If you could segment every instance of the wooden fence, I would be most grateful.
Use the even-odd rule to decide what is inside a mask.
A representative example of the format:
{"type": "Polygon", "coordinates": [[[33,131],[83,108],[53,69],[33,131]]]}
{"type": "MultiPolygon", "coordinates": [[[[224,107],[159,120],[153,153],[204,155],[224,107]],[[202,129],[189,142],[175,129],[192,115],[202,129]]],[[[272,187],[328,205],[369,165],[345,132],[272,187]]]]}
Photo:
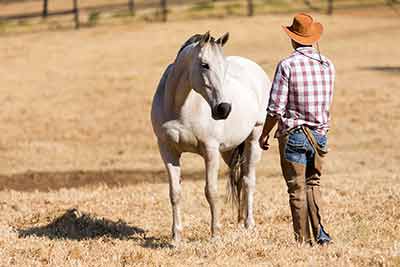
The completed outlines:
{"type": "MultiPolygon", "coordinates": [[[[44,19],[51,16],[56,16],[67,15],[71,14],[74,16],[75,28],[79,30],[80,24],[79,15],[81,11],[91,11],[89,10],[103,11],[115,9],[127,8],[131,14],[135,16],[137,7],[141,9],[151,8],[159,8],[162,22],[166,22],[168,18],[168,7],[183,4],[187,2],[189,3],[197,1],[168,0],[159,0],[159,4],[153,1],[148,1],[151,3],[140,3],[140,5],[136,5],[135,0],[127,0],[126,3],[113,3],[93,6],[85,7],[79,7],[79,0],[72,0],[72,5],[71,9],[62,10],[54,11],[49,11],[48,6],[50,0],[35,0],[38,1],[43,1],[43,7],[42,11],[38,12],[25,13],[8,15],[0,16],[0,21],[25,19],[42,17],[44,19]]],[[[253,0],[245,0],[248,6],[247,11],[248,16],[254,16],[254,7],[253,0]]],[[[25,2],[22,0],[13,0],[15,1],[7,0],[0,1],[0,5],[2,3],[21,2],[25,2]]],[[[232,0],[209,0],[215,2],[228,2],[232,0]]]]}
{"type": "MultiPolygon", "coordinates": [[[[71,8],[62,10],[53,11],[49,11],[49,0],[31,0],[34,2],[42,1],[43,3],[41,11],[25,13],[2,15],[0,15],[0,21],[15,20],[27,19],[34,18],[41,18],[45,19],[51,16],[72,15],[74,16],[75,29],[80,29],[80,22],[79,15],[81,11],[92,11],[90,10],[101,11],[112,10],[116,9],[127,8],[131,15],[135,15],[137,6],[134,0],[126,0],[126,3],[112,3],[112,1],[108,4],[102,4],[94,6],[80,7],[79,4],[79,0],[71,0],[71,8]]],[[[161,10],[162,18],[163,21],[167,21],[167,15],[168,11],[167,6],[167,0],[160,0],[159,6],[161,10]]],[[[0,0],[0,4],[21,3],[27,2],[28,1],[18,0],[13,1],[9,0],[0,0]]],[[[158,7],[153,3],[149,4],[141,3],[141,8],[145,9],[149,7],[158,7]]]]}
{"type": "MultiPolygon", "coordinates": [[[[15,20],[41,17],[44,19],[51,16],[73,15],[76,30],[80,28],[80,22],[79,15],[81,11],[89,12],[94,10],[98,12],[102,11],[106,11],[114,9],[127,9],[131,15],[135,15],[137,9],[158,8],[161,20],[165,22],[168,20],[168,8],[184,4],[215,2],[234,2],[231,0],[206,0],[202,1],[186,0],[155,0],[151,1],[125,0],[125,2],[116,3],[111,0],[107,4],[91,6],[86,6],[80,7],[79,0],[71,0],[71,8],[69,9],[53,11],[49,11],[49,0],[30,0],[38,2],[42,1],[43,5],[42,11],[38,12],[15,14],[0,16],[0,21],[9,20],[15,20]]],[[[247,15],[252,17],[255,13],[255,5],[254,0],[241,0],[247,4],[247,15]]],[[[327,4],[327,9],[325,12],[328,14],[332,14],[334,9],[334,0],[325,0],[327,4]]],[[[312,10],[319,11],[324,11],[312,5],[312,1],[308,0],[304,0],[305,6],[312,10]]],[[[28,0],[0,0],[0,4],[20,2],[27,2],[28,0]]],[[[389,5],[398,4],[399,0],[383,0],[389,5]]]]}
{"type": "Polygon", "coordinates": [[[16,20],[34,18],[41,17],[45,19],[48,17],[52,16],[56,16],[67,15],[71,14],[74,16],[75,28],[78,29],[80,28],[79,11],[80,13],[78,2],[78,0],[72,0],[72,4],[71,9],[61,10],[60,10],[49,12],[48,7],[48,0],[43,0],[43,8],[41,12],[37,12],[25,13],[0,16],[0,21],[9,20],[16,20]]]}

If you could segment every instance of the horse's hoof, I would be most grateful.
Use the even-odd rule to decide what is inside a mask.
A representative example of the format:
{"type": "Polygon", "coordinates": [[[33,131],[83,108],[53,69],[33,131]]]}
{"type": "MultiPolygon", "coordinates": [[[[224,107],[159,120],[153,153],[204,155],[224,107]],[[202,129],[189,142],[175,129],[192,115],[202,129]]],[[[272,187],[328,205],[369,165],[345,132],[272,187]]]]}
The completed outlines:
{"type": "Polygon", "coordinates": [[[170,247],[174,249],[175,249],[179,248],[182,244],[183,243],[182,240],[178,240],[180,241],[173,239],[170,244],[171,245],[170,247]]]}
{"type": "Polygon", "coordinates": [[[211,229],[211,236],[212,238],[215,237],[219,236],[221,231],[221,227],[222,228],[220,223],[218,223],[213,227],[211,229]]]}
{"type": "Polygon", "coordinates": [[[253,229],[255,228],[255,224],[254,220],[249,220],[245,222],[245,228],[249,230],[253,229]]]}
{"type": "Polygon", "coordinates": [[[218,242],[222,240],[221,236],[219,235],[214,235],[216,236],[211,236],[211,240],[209,241],[214,242],[218,242]]]}
{"type": "Polygon", "coordinates": [[[182,241],[182,237],[180,232],[175,232],[174,234],[173,232],[172,239],[173,243],[176,243],[177,244],[181,242],[182,241]]]}

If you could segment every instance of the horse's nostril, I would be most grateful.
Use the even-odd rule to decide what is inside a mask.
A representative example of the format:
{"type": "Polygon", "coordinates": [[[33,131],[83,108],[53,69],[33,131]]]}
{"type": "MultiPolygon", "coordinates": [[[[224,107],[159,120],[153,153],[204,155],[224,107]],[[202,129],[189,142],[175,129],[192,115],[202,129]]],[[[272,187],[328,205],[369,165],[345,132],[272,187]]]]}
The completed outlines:
{"type": "Polygon", "coordinates": [[[228,103],[221,103],[217,105],[214,110],[214,114],[217,120],[218,119],[226,119],[229,115],[231,111],[231,105],[228,103]]]}
{"type": "Polygon", "coordinates": [[[217,106],[217,113],[219,113],[220,114],[225,112],[226,106],[225,108],[224,104],[221,104],[217,106]]]}
{"type": "Polygon", "coordinates": [[[230,111],[231,105],[227,103],[222,103],[218,105],[218,108],[221,113],[226,113],[230,111]]]}

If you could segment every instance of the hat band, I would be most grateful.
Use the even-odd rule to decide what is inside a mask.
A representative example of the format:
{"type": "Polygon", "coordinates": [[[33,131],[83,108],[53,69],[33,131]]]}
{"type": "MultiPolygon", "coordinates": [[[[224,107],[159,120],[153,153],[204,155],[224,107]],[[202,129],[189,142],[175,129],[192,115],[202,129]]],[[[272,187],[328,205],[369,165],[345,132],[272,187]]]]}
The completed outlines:
{"type": "Polygon", "coordinates": [[[289,30],[294,33],[303,37],[310,37],[314,35],[312,32],[308,33],[299,32],[299,31],[292,29],[292,27],[289,27],[289,30]]]}

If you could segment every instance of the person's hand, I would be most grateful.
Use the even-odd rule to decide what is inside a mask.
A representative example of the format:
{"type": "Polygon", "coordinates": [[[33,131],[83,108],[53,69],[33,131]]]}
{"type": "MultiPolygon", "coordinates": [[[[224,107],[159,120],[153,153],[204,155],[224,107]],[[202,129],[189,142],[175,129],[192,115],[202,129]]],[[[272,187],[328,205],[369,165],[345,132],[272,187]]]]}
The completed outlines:
{"type": "Polygon", "coordinates": [[[270,145],[269,146],[268,140],[269,142],[269,134],[262,134],[259,139],[259,143],[260,147],[264,150],[268,150],[270,145]]]}

